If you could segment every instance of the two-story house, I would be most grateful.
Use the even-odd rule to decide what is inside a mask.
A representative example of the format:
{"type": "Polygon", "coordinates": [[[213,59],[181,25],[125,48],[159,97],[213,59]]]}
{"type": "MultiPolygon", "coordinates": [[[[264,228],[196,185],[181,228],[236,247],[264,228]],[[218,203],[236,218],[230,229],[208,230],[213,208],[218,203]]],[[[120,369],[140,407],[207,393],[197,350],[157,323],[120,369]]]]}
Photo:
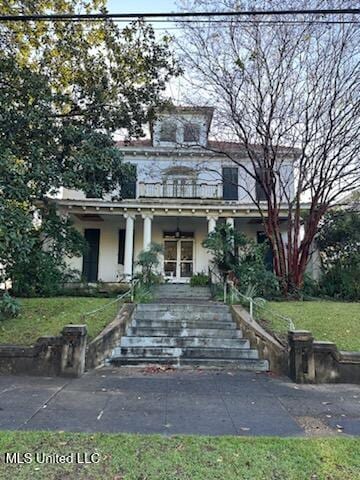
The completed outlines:
{"type": "MultiPolygon", "coordinates": [[[[201,244],[218,222],[226,222],[235,228],[260,242],[265,240],[259,212],[252,198],[262,199],[263,193],[261,187],[237,163],[249,161],[241,145],[232,143],[220,143],[209,141],[209,133],[214,109],[205,107],[192,108],[178,107],[174,111],[161,113],[150,127],[151,138],[132,142],[119,142],[118,146],[123,153],[125,162],[131,162],[136,169],[136,181],[126,189],[121,200],[112,200],[112,195],[99,199],[78,191],[65,190],[57,201],[60,212],[71,216],[76,226],[84,235],[89,244],[88,252],[81,258],[69,259],[69,266],[82,272],[87,281],[117,282],[123,278],[131,279],[139,252],[153,243],[163,244],[164,252],[160,271],[168,281],[187,282],[193,274],[200,272],[207,273],[211,256],[201,244]],[[227,150],[236,155],[236,164],[227,155],[216,152],[227,150]]],[[[282,163],[283,173],[291,190],[293,171],[291,156],[282,163]]],[[[284,206],[284,221],[286,218],[286,210],[284,206]]]]}

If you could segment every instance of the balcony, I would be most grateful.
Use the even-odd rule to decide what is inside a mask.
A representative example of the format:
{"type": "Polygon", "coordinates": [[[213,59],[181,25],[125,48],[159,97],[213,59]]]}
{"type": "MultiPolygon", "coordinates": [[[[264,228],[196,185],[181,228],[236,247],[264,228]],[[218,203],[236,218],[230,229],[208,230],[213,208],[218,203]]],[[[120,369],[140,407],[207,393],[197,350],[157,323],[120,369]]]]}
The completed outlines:
{"type": "Polygon", "coordinates": [[[200,183],[190,180],[182,180],[176,181],[169,182],[159,182],[151,183],[139,182],[139,198],[181,198],[214,199],[223,199],[223,186],[221,183],[215,184],[200,183]]]}

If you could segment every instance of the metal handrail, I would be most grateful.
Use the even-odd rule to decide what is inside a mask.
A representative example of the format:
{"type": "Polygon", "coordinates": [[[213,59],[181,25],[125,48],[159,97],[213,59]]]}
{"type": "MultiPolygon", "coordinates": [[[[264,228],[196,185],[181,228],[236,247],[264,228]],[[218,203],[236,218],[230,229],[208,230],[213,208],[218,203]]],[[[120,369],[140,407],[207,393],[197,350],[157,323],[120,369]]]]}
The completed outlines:
{"type": "Polygon", "coordinates": [[[98,312],[103,310],[109,306],[124,299],[126,297],[130,295],[130,299],[132,303],[134,301],[135,293],[135,288],[137,284],[138,284],[140,279],[136,279],[132,278],[130,282],[130,286],[129,290],[128,290],[122,294],[117,296],[115,299],[96,309],[92,311],[84,313],[82,317],[84,318],[93,315],[98,312]]]}
{"type": "Polygon", "coordinates": [[[292,319],[288,317],[282,315],[267,306],[265,307],[266,300],[262,298],[253,298],[245,295],[241,292],[233,285],[231,285],[232,296],[234,292],[245,300],[249,303],[249,313],[251,318],[254,319],[254,306],[258,308],[262,308],[263,310],[267,311],[276,317],[277,317],[283,321],[287,321],[286,322],[288,326],[288,329],[292,330],[296,329],[292,319]]]}
{"type": "Polygon", "coordinates": [[[262,298],[253,298],[244,294],[231,282],[231,283],[226,279],[222,279],[219,274],[209,267],[209,278],[211,283],[212,274],[213,275],[218,278],[223,285],[224,295],[224,303],[228,302],[227,301],[227,297],[228,285],[230,288],[230,299],[233,303],[234,293],[240,297],[249,304],[249,313],[251,318],[254,319],[254,312],[256,308],[261,309],[267,311],[276,317],[287,323],[288,329],[292,330],[296,329],[293,320],[290,318],[282,315],[267,306],[265,307],[266,300],[262,298]]]}

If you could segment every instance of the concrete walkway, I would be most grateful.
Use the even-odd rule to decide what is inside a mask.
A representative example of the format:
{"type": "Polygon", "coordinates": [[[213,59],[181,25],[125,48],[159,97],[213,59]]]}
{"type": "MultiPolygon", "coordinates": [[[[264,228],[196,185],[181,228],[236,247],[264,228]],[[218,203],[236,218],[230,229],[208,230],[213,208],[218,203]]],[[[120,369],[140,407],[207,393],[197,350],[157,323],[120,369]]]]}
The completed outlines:
{"type": "Polygon", "coordinates": [[[275,378],[269,375],[227,370],[170,370],[122,368],[115,369],[105,368],[85,374],[82,378],[71,380],[53,378],[0,376],[0,429],[55,430],[93,432],[124,432],[173,434],[236,435],[267,435],[290,436],[313,435],[360,435],[360,386],[348,385],[296,385],[285,379],[275,378]]]}

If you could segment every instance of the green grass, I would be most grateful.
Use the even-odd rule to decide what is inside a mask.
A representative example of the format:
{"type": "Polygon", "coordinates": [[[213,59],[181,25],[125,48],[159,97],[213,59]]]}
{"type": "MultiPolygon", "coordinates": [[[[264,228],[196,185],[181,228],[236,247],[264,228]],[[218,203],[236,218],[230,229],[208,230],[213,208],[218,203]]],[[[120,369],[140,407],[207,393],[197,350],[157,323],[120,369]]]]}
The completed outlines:
{"type": "Polygon", "coordinates": [[[172,437],[128,435],[49,433],[41,432],[1,432],[0,437],[0,449],[1,453],[0,472],[0,479],[15,478],[19,480],[32,478],[36,479],[81,480],[111,479],[120,480],[248,480],[355,480],[360,478],[360,440],[350,438],[314,439],[296,439],[182,436],[172,437]],[[77,452],[100,453],[100,463],[91,465],[67,464],[42,464],[34,463],[23,465],[3,465],[3,452],[57,453],[66,454],[77,452]]]}
{"type": "MultiPolygon", "coordinates": [[[[341,350],[360,351],[360,303],[352,303],[325,301],[292,301],[290,302],[270,302],[270,307],[281,314],[290,317],[294,322],[296,329],[301,329],[310,330],[313,334],[316,340],[334,341],[341,350]]],[[[280,330],[276,324],[276,330],[280,330]]]]}
{"type": "Polygon", "coordinates": [[[86,323],[88,327],[88,331],[90,339],[94,338],[111,321],[115,318],[118,307],[118,303],[113,304],[96,314],[87,318],[85,323],[82,317],[85,313],[96,309],[110,302],[113,299],[105,298],[61,297],[56,297],[52,298],[42,298],[20,299],[22,310],[18,317],[4,320],[0,322],[0,344],[31,345],[41,336],[54,335],[58,335],[62,329],[66,324],[86,323]]]}

